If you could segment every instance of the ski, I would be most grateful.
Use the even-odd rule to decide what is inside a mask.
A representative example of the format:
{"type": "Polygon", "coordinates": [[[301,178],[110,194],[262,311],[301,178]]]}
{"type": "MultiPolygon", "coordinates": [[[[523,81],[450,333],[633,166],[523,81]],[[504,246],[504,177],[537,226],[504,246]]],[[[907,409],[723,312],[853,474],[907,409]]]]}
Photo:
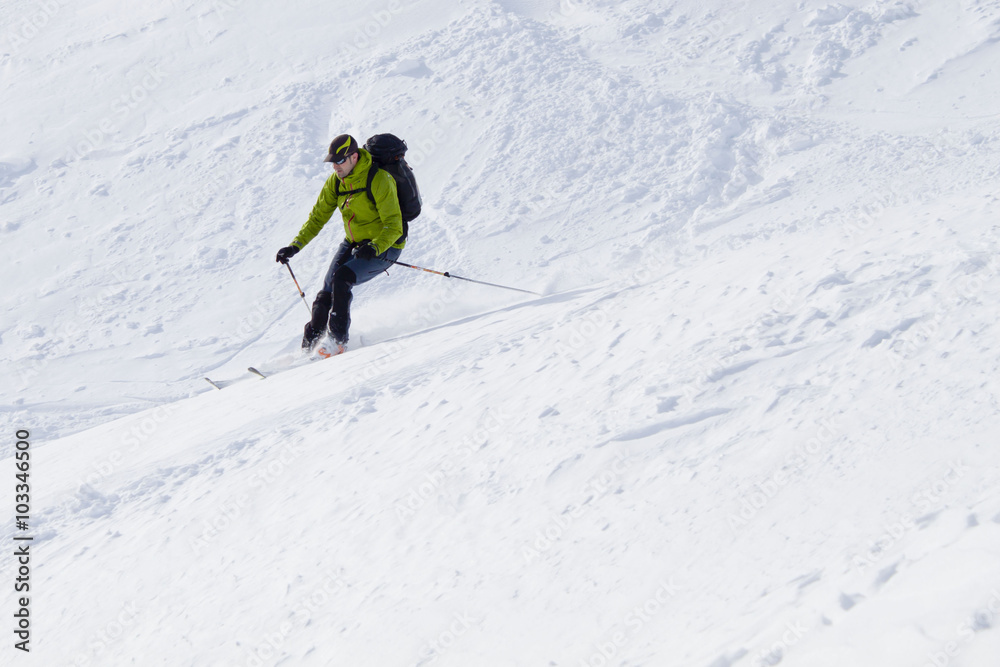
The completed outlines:
{"type": "MultiPolygon", "coordinates": [[[[215,381],[208,377],[204,377],[203,379],[216,389],[220,390],[233,383],[233,380],[219,381],[215,381]]],[[[267,376],[252,366],[247,369],[251,373],[256,375],[262,379],[266,379],[267,376]]]]}
{"type": "MultiPolygon", "coordinates": [[[[331,341],[325,340],[312,353],[298,360],[288,358],[280,359],[272,359],[270,363],[273,368],[266,374],[252,366],[248,367],[247,371],[261,379],[267,379],[272,372],[279,372],[299,367],[305,363],[318,361],[342,354],[347,351],[346,346],[338,346],[331,341]]],[[[220,390],[238,381],[238,379],[215,381],[208,377],[202,378],[216,389],[220,390]]],[[[359,335],[358,342],[358,347],[363,347],[365,343],[363,337],[359,335]]]]}

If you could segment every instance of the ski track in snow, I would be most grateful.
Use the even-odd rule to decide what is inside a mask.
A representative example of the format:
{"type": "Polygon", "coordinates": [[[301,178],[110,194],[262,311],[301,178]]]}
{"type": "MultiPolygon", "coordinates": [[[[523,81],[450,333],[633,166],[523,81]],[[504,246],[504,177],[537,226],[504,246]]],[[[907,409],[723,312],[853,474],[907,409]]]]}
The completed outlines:
{"type": "MultiPolygon", "coordinates": [[[[863,3],[528,2],[398,3],[367,7],[301,1],[290,5],[10,5],[0,50],[7,106],[0,163],[3,382],[0,424],[32,430],[33,659],[47,665],[639,665],[680,667],[993,665],[1000,654],[1000,505],[997,462],[998,122],[993,76],[1000,11],[993,3],[869,0],[863,3]],[[386,130],[406,137],[425,203],[402,260],[544,293],[536,299],[398,268],[356,290],[352,350],[341,358],[306,364],[296,354],[305,312],[274,252],[295,236],[328,173],[321,161],[330,137],[344,130],[360,138],[386,130]]],[[[292,264],[310,301],[341,232],[336,219],[292,264]]],[[[0,445],[5,470],[12,467],[13,441],[0,445]]]]}

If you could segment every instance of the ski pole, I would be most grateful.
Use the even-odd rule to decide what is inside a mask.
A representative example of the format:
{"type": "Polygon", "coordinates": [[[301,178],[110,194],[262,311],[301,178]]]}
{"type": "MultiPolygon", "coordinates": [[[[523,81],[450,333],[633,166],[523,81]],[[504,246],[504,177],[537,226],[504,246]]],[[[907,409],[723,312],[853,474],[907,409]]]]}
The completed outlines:
{"type": "Polygon", "coordinates": [[[409,268],[415,269],[449,278],[453,278],[479,284],[530,294],[537,296],[543,296],[539,293],[523,289],[496,284],[455,275],[448,272],[442,272],[397,261],[393,261],[394,264],[400,265],[409,268]]]}
{"type": "Polygon", "coordinates": [[[312,310],[309,306],[306,300],[305,295],[300,286],[293,272],[289,263],[285,261],[285,266],[287,267],[290,274],[296,286],[300,296],[307,308],[311,316],[312,310]]]}

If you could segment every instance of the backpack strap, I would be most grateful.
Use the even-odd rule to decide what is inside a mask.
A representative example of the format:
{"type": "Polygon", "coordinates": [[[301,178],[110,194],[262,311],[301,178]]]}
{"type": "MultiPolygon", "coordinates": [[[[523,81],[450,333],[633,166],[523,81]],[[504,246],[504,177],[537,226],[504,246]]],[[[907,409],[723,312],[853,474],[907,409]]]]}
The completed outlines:
{"type": "MultiPolygon", "coordinates": [[[[373,194],[372,187],[373,181],[376,174],[380,168],[373,163],[368,173],[366,189],[368,195],[373,205],[377,207],[377,205],[373,194]]],[[[397,241],[402,240],[406,240],[408,232],[408,223],[403,220],[403,233],[397,241]]],[[[391,171],[389,176],[392,176],[391,171]]]]}
{"type": "Polygon", "coordinates": [[[352,190],[341,192],[339,187],[340,183],[340,179],[335,180],[335,200],[339,202],[339,198],[341,194],[347,195],[351,195],[363,192],[366,192],[373,205],[376,206],[376,202],[372,190],[372,186],[374,178],[379,168],[373,164],[369,170],[365,188],[352,190]]]}
{"type": "MultiPolygon", "coordinates": [[[[373,162],[369,170],[365,188],[346,191],[342,194],[349,195],[356,194],[362,192],[366,192],[373,205],[377,209],[377,204],[372,189],[373,181],[380,168],[373,162]]],[[[340,179],[335,180],[335,201],[339,201],[339,197],[341,193],[339,189],[340,179]]],[[[403,221],[403,233],[400,239],[405,240],[408,234],[408,225],[407,221],[403,221]]]]}
{"type": "Polygon", "coordinates": [[[373,181],[376,174],[379,170],[378,166],[372,163],[368,173],[366,187],[367,194],[373,205],[377,210],[377,206],[372,189],[373,181]]]}

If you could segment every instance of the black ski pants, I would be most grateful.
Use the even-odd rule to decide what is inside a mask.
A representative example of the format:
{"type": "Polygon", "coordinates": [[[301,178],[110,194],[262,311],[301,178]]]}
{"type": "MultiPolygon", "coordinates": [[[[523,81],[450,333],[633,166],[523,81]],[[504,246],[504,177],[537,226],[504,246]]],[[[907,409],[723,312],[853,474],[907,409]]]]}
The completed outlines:
{"type": "Polygon", "coordinates": [[[313,305],[313,317],[306,327],[306,338],[311,334],[317,338],[328,328],[332,338],[341,343],[346,343],[349,337],[350,317],[350,305],[353,297],[352,292],[354,285],[361,284],[374,278],[388,269],[401,253],[401,249],[393,248],[370,260],[359,259],[352,256],[351,252],[355,245],[345,239],[340,245],[331,263],[325,278],[323,290],[318,293],[313,305]]]}

